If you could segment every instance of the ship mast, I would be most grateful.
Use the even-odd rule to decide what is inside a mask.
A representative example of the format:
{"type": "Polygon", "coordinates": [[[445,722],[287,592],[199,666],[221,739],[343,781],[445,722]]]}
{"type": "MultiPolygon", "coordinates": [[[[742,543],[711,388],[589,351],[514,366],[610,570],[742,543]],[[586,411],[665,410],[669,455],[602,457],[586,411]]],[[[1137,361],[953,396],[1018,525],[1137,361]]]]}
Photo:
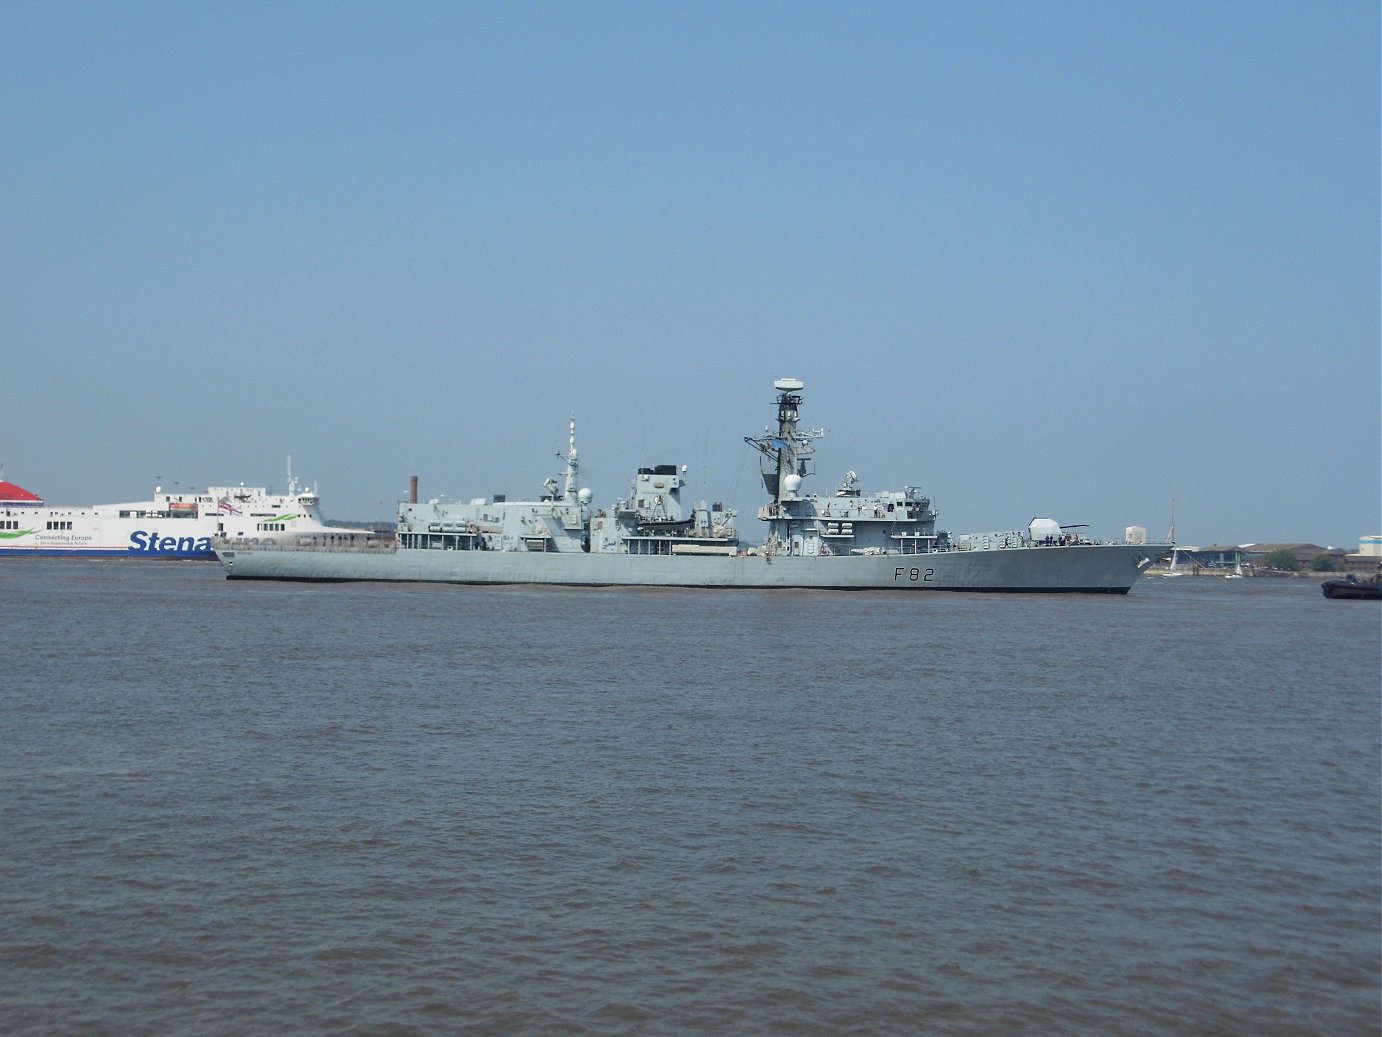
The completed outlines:
{"type": "Polygon", "coordinates": [[[815,450],[810,441],[824,435],[823,429],[799,429],[798,422],[804,384],[800,379],[782,378],[773,383],[777,391],[778,427],[775,437],[767,429],[761,438],[745,437],[745,442],[753,446],[763,454],[772,467],[762,472],[765,487],[771,496],[775,505],[780,505],[783,501],[796,499],[801,480],[808,475],[808,458],[815,450]]]}
{"type": "Polygon", "coordinates": [[[566,470],[564,492],[564,499],[573,502],[577,500],[577,492],[579,465],[575,440],[575,431],[576,425],[574,416],[570,419],[568,453],[566,457],[566,470]]]}

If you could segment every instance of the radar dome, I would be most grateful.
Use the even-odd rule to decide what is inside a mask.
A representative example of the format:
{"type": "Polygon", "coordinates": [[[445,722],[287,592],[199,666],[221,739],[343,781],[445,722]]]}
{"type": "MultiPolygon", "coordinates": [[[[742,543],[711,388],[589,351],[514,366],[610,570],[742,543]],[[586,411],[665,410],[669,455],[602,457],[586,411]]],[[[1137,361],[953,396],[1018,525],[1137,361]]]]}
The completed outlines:
{"type": "Polygon", "coordinates": [[[801,486],[803,481],[801,476],[794,473],[786,476],[783,482],[784,488],[788,494],[796,495],[801,486]]]}
{"type": "Polygon", "coordinates": [[[577,497],[581,504],[589,504],[593,497],[593,492],[588,488],[581,488],[578,492],[577,497]]]}

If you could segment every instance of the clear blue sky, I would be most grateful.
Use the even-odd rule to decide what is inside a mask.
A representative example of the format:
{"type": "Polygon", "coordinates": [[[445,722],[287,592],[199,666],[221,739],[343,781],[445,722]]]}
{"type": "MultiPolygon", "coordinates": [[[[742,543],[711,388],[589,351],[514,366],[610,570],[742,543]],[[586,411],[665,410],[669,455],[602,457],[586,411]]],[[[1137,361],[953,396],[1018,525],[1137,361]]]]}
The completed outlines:
{"type": "Polygon", "coordinates": [[[1017,528],[1039,513],[1115,536],[1131,523],[1165,534],[1174,497],[1182,543],[1307,540],[1347,547],[1382,528],[1379,306],[1379,14],[1375,2],[1011,3],[9,3],[0,4],[0,402],[4,475],[57,504],[135,499],[162,482],[283,484],[287,454],[337,519],[388,517],[415,472],[426,496],[535,495],[576,417],[585,482],[603,504],[623,494],[637,465],[687,463],[695,494],[737,505],[748,528],[762,493],[744,437],[770,420],[773,378],[804,379],[807,423],[825,428],[813,489],[829,493],[850,468],[867,489],[922,485],[952,531],[1017,528]]]}

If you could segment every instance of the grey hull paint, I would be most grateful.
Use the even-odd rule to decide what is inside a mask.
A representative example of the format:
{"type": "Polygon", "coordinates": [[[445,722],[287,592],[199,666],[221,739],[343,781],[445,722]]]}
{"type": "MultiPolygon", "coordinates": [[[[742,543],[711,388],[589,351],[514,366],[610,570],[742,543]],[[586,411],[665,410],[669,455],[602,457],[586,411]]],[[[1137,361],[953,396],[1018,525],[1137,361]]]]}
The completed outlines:
{"type": "Polygon", "coordinates": [[[1048,518],[1034,517],[1024,529],[952,535],[938,528],[931,500],[914,485],[900,490],[864,491],[855,472],[848,471],[833,494],[805,493],[803,483],[811,474],[815,444],[825,432],[800,426],[803,383],[793,377],[775,381],[777,428],[744,440],[761,455],[760,473],[771,501],[757,511],[766,528],[761,548],[742,550],[735,524],[736,512],[717,503],[683,501],[686,468],[670,464],[638,467],[628,495],[608,508],[590,509],[591,491],[580,489],[574,418],[570,427],[564,480],[549,478],[538,500],[473,499],[468,502],[414,499],[400,503],[393,537],[343,533],[260,543],[222,542],[215,545],[229,578],[311,581],[380,581],[538,585],[712,588],[774,588],[1126,593],[1160,549],[1136,542],[1095,542],[1048,518]]]}
{"type": "Polygon", "coordinates": [[[1118,544],[1088,545],[941,552],[927,555],[891,555],[856,557],[805,557],[758,555],[695,557],[378,549],[353,551],[304,550],[220,551],[227,578],[343,582],[365,581],[654,587],[868,589],[986,591],[1042,593],[1067,592],[1127,594],[1150,555],[1145,547],[1118,544]]]}

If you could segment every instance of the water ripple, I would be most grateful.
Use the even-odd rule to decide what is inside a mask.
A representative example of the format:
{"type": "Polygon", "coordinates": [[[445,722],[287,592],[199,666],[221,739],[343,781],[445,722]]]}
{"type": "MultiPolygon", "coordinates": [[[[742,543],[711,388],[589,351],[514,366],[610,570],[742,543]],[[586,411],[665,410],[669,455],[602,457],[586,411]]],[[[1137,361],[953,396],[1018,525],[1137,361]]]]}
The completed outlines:
{"type": "Polygon", "coordinates": [[[740,594],[226,585],[210,566],[122,567],[37,562],[5,570],[25,605],[0,632],[10,650],[0,794],[0,1028],[5,1034],[520,1034],[1367,1035],[1379,1028],[1379,659],[1376,614],[1325,602],[1312,585],[1267,581],[1141,585],[1127,600],[740,594]],[[175,665],[152,634],[191,614],[215,615],[215,635],[190,642],[175,665]]]}

